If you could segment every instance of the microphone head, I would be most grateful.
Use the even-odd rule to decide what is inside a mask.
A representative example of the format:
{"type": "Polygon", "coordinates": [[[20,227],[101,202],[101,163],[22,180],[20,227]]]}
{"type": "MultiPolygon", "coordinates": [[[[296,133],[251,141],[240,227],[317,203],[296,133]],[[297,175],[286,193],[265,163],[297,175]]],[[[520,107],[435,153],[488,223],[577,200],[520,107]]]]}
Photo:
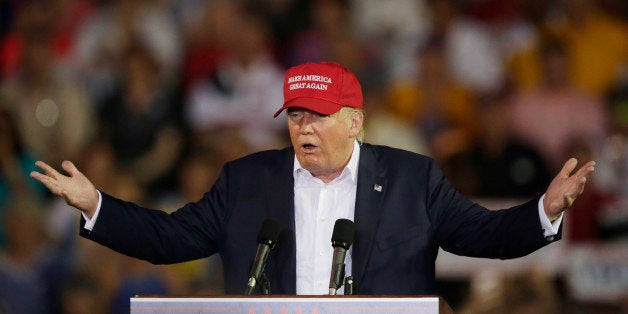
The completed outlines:
{"type": "Polygon", "coordinates": [[[354,228],[354,224],[351,220],[347,219],[338,219],[335,223],[332,235],[331,241],[334,248],[339,246],[348,249],[352,245],[354,238],[355,229],[354,228]]]}
{"type": "Polygon", "coordinates": [[[280,233],[281,227],[279,222],[273,219],[267,219],[263,221],[262,226],[259,233],[257,238],[257,242],[260,243],[269,245],[273,246],[277,241],[280,233]]]}

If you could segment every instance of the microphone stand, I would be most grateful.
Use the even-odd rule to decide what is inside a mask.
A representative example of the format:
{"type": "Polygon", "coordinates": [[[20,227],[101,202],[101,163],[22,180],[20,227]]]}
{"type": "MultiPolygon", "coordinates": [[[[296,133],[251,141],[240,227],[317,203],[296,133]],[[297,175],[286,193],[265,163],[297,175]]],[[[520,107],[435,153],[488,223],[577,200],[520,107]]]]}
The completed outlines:
{"type": "Polygon", "coordinates": [[[260,284],[263,296],[264,295],[271,295],[270,282],[264,272],[262,275],[260,279],[260,284]]]}
{"type": "Polygon", "coordinates": [[[261,290],[261,294],[266,295],[271,295],[270,282],[269,280],[265,274],[265,272],[263,272],[260,277],[260,278],[259,282],[255,280],[255,277],[253,277],[249,278],[249,282],[246,289],[245,294],[246,295],[250,295],[255,294],[255,291],[259,289],[261,290]]]}
{"type": "Polygon", "coordinates": [[[353,295],[353,287],[354,281],[352,276],[347,276],[345,279],[344,284],[345,286],[344,295],[353,295]]]}

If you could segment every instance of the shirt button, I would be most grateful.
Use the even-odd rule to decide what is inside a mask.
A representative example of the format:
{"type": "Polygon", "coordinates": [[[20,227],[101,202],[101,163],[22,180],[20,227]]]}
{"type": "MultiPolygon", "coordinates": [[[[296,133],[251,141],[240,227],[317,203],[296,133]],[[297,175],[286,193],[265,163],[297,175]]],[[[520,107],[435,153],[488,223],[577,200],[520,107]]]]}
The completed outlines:
{"type": "Polygon", "coordinates": [[[320,220],[323,222],[325,222],[327,219],[327,217],[322,217],[320,220]]]}
{"type": "Polygon", "coordinates": [[[323,256],[324,254],[323,250],[322,252],[321,250],[319,253],[320,256],[323,256]]]}

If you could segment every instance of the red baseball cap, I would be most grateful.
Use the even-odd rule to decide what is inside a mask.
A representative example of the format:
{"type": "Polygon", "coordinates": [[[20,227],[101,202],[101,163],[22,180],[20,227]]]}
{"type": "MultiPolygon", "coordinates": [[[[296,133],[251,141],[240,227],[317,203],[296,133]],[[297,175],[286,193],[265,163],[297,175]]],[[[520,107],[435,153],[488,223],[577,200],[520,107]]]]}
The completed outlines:
{"type": "Polygon", "coordinates": [[[297,107],[304,108],[325,115],[330,115],[338,111],[345,106],[356,108],[363,108],[363,99],[361,86],[356,76],[349,70],[337,63],[325,62],[317,63],[309,62],[289,68],[286,72],[284,80],[284,104],[274,115],[275,118],[285,109],[292,107],[297,107]]]}

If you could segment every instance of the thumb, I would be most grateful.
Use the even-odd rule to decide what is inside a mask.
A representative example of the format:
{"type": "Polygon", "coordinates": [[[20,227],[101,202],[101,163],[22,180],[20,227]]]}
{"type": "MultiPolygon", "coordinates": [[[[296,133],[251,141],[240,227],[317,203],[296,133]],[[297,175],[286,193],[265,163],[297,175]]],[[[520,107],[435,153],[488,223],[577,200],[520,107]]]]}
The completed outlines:
{"type": "Polygon", "coordinates": [[[566,178],[570,177],[569,176],[577,166],[578,162],[576,158],[570,158],[564,165],[560,172],[559,171],[559,176],[566,178]]]}
{"type": "Polygon", "coordinates": [[[81,174],[79,170],[76,167],[71,161],[66,160],[62,162],[62,168],[72,177],[78,174],[81,174]]]}

